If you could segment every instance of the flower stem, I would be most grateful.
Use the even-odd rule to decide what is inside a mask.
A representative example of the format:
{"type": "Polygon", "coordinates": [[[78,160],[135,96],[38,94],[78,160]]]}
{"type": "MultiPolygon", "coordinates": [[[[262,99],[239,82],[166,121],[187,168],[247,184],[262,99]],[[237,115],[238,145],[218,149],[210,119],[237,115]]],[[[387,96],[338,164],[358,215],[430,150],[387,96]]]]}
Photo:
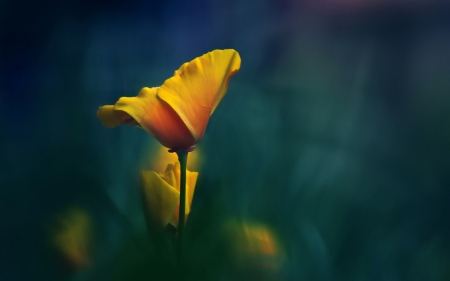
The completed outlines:
{"type": "Polygon", "coordinates": [[[181,278],[182,262],[182,255],[183,239],[183,235],[185,223],[185,214],[186,192],[186,175],[187,163],[188,151],[181,150],[176,152],[178,156],[180,164],[180,197],[179,212],[178,233],[177,256],[177,260],[179,273],[181,278]]]}

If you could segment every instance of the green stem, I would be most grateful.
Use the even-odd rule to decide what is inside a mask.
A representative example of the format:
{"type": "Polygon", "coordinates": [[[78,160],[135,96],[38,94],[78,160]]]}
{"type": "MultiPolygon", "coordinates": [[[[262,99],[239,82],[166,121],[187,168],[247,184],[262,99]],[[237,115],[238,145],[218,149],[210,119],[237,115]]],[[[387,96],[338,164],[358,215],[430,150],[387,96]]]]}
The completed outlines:
{"type": "Polygon", "coordinates": [[[185,223],[185,214],[186,192],[186,175],[188,151],[176,151],[178,156],[180,164],[180,198],[179,211],[178,234],[177,257],[178,267],[181,277],[182,261],[183,234],[185,223]]]}

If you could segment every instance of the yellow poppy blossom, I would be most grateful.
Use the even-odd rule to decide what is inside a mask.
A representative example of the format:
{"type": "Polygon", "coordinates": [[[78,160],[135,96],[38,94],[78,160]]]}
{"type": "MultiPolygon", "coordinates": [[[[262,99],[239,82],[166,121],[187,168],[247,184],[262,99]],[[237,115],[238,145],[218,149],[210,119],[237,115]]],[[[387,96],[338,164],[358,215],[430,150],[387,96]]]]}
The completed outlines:
{"type": "MultiPolygon", "coordinates": [[[[175,164],[169,164],[163,174],[159,174],[151,170],[141,172],[141,191],[143,198],[144,208],[145,214],[148,224],[152,224],[162,228],[166,227],[169,223],[176,228],[178,227],[180,192],[180,163],[176,162],[175,164]]],[[[193,198],[198,172],[193,172],[187,171],[186,176],[186,203],[185,208],[186,220],[189,213],[193,198]]]]}
{"type": "Polygon", "coordinates": [[[107,105],[99,108],[97,115],[103,124],[108,127],[114,127],[122,124],[137,125],[145,130],[162,144],[173,150],[186,149],[192,146],[202,138],[210,117],[227,91],[229,80],[240,68],[241,60],[238,52],[231,49],[225,50],[215,50],[184,64],[175,72],[173,76],[165,81],[162,86],[151,88],[143,87],[137,97],[123,97],[118,100],[115,105],[107,105]]]}

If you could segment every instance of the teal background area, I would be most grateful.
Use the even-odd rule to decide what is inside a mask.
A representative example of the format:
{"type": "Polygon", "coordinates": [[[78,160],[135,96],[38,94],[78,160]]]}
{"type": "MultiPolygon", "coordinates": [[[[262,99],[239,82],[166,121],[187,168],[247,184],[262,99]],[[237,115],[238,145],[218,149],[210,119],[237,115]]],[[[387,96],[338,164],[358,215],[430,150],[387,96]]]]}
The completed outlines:
{"type": "Polygon", "coordinates": [[[264,280],[250,268],[235,272],[222,240],[221,225],[230,219],[261,222],[276,233],[285,253],[281,268],[267,280],[413,280],[450,280],[450,173],[450,5],[443,1],[267,0],[167,1],[7,1],[0,2],[0,152],[0,280],[163,280],[172,278],[163,260],[155,254],[156,244],[147,237],[139,190],[139,171],[147,167],[148,148],[157,142],[139,128],[125,126],[112,130],[102,126],[95,114],[99,106],[114,103],[120,96],[135,96],[143,86],[159,86],[183,63],[214,49],[234,48],[242,58],[241,70],[231,80],[227,94],[211,118],[204,139],[198,144],[205,156],[186,230],[187,280],[264,280]],[[93,219],[92,269],[72,274],[65,273],[48,244],[51,219],[71,205],[87,210],[93,219]]]}

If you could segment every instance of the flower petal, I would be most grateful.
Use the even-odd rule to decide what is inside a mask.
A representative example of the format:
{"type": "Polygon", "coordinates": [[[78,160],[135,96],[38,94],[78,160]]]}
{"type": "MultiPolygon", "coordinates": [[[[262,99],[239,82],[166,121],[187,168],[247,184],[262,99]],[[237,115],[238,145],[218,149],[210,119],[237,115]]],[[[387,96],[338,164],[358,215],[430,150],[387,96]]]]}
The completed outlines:
{"type": "Polygon", "coordinates": [[[173,168],[174,164],[169,163],[168,165],[167,163],[167,166],[164,172],[165,173],[166,173],[173,170],[173,168]]]}
{"type": "Polygon", "coordinates": [[[227,89],[230,78],[239,70],[241,61],[239,54],[234,50],[217,50],[213,51],[184,64],[177,70],[172,78],[166,80],[159,90],[157,96],[169,104],[182,120],[191,133],[196,141],[200,140],[203,135],[210,116],[214,111],[225,94],[227,89]]]}
{"type": "Polygon", "coordinates": [[[177,161],[171,167],[175,177],[176,183],[175,189],[176,188],[179,192],[180,190],[180,176],[181,178],[180,169],[180,163],[181,162],[177,161]]]}
{"type": "Polygon", "coordinates": [[[197,180],[198,176],[198,172],[193,172],[187,171],[186,186],[186,206],[187,206],[186,210],[186,214],[189,214],[190,212],[191,207],[192,203],[197,180]]]}
{"type": "Polygon", "coordinates": [[[141,123],[142,117],[145,113],[146,101],[146,95],[156,95],[157,88],[148,89],[147,87],[148,91],[143,91],[141,90],[137,97],[122,97],[118,100],[114,106],[110,105],[103,106],[98,109],[97,114],[100,120],[105,126],[109,128],[113,128],[117,126],[125,123],[131,125],[138,125],[141,123]]]}
{"type": "MultiPolygon", "coordinates": [[[[186,187],[185,210],[186,217],[185,218],[185,223],[187,220],[187,216],[190,212],[195,188],[196,181],[198,176],[198,172],[191,172],[187,170],[186,173],[186,187]]],[[[177,183],[177,188],[179,191],[180,181],[180,164],[181,163],[177,162],[171,166],[173,172],[175,176],[177,183]]],[[[179,206],[178,204],[170,221],[170,224],[177,228],[179,219],[179,206]]]]}
{"type": "Polygon", "coordinates": [[[115,111],[113,105],[107,105],[105,106],[99,107],[97,114],[98,118],[99,118],[103,125],[109,128],[113,128],[124,123],[126,123],[130,125],[135,125],[137,124],[135,120],[128,114],[125,112],[119,111],[115,111]]]}
{"type": "Polygon", "coordinates": [[[179,202],[179,192],[162,179],[158,174],[153,171],[141,171],[141,188],[146,216],[148,223],[155,223],[159,226],[164,228],[169,222],[179,202]]]}
{"type": "MultiPolygon", "coordinates": [[[[181,149],[188,148],[195,144],[195,139],[181,119],[171,107],[157,96],[155,91],[150,94],[146,95],[146,103],[145,114],[142,118],[140,125],[153,136],[162,144],[167,147],[173,149],[181,149]]],[[[144,92],[149,88],[144,88],[140,91],[144,92]]]]}
{"type": "Polygon", "coordinates": [[[176,179],[173,171],[171,170],[169,170],[164,173],[165,174],[160,174],[161,178],[166,181],[169,185],[173,187],[178,191],[180,191],[176,188],[177,184],[176,179]]]}
{"type": "Polygon", "coordinates": [[[139,125],[162,144],[167,147],[173,149],[180,149],[187,148],[195,144],[195,140],[186,126],[174,110],[165,102],[157,97],[158,88],[150,88],[144,87],[139,93],[137,97],[121,97],[116,103],[114,107],[110,106],[104,106],[99,108],[97,115],[105,126],[112,127],[126,123],[130,125],[139,125]]]}
{"type": "Polygon", "coordinates": [[[115,103],[114,110],[117,112],[123,112],[129,115],[136,123],[140,125],[142,121],[143,116],[145,115],[149,105],[149,99],[156,95],[158,88],[154,87],[155,88],[149,88],[145,87],[140,91],[136,97],[122,97],[115,103]]]}

